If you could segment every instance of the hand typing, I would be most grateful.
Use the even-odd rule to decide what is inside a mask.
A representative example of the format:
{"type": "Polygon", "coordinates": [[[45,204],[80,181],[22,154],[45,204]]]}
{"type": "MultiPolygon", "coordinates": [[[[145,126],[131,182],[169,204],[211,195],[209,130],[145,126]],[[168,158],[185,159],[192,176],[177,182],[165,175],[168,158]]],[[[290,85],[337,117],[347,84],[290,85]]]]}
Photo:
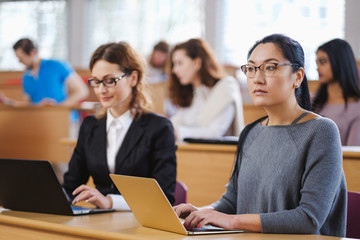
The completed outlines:
{"type": "Polygon", "coordinates": [[[103,209],[108,209],[112,208],[112,201],[111,197],[107,196],[107,197],[102,194],[95,188],[90,187],[85,185],[82,185],[77,188],[76,188],[72,194],[77,196],[73,200],[72,204],[75,204],[81,201],[85,201],[103,209]]]}

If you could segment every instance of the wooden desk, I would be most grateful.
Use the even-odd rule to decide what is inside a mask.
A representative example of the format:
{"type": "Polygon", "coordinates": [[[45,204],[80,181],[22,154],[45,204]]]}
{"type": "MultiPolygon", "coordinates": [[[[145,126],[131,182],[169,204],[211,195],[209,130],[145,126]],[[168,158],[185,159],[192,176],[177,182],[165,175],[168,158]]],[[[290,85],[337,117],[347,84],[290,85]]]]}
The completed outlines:
{"type": "Polygon", "coordinates": [[[0,89],[7,97],[18,100],[22,100],[23,98],[23,90],[21,85],[22,79],[23,71],[0,71],[0,89]]]}
{"type": "Polygon", "coordinates": [[[210,204],[218,200],[225,191],[226,190],[225,186],[229,181],[233,168],[234,161],[236,153],[236,146],[230,145],[218,145],[196,144],[192,144],[180,143],[176,152],[177,160],[177,179],[180,180],[186,184],[188,188],[188,202],[189,202],[197,206],[202,206],[210,204]]]}
{"type": "Polygon", "coordinates": [[[140,226],[131,212],[118,212],[74,217],[45,214],[31,213],[3,210],[0,214],[0,239],[54,240],[95,239],[127,239],[136,240],[140,239],[155,240],[171,239],[176,240],[214,239],[235,240],[235,239],[254,240],[280,240],[284,239],[305,240],[330,240],[347,239],[345,238],[333,237],[316,235],[294,234],[268,234],[250,233],[222,234],[195,236],[187,236],[163,231],[140,226]]]}
{"type": "Polygon", "coordinates": [[[349,147],[345,146],[347,147],[343,147],[343,166],[346,178],[347,184],[347,188],[349,191],[353,191],[360,192],[360,147],[349,147]]]}
{"type": "Polygon", "coordinates": [[[52,162],[69,162],[69,155],[67,146],[61,145],[59,143],[59,139],[69,136],[69,126],[70,108],[62,107],[31,107],[17,108],[1,105],[0,110],[0,158],[7,158],[34,159],[41,159],[48,160],[52,162]]]}

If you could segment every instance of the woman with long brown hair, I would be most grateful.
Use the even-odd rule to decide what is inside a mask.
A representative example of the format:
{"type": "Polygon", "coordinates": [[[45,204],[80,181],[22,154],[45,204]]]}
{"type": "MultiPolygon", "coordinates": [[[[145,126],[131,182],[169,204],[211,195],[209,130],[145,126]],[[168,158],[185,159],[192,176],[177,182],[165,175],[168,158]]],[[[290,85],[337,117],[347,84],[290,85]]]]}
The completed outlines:
{"type": "Polygon", "coordinates": [[[92,87],[102,106],[102,110],[95,116],[89,116],[85,118],[81,126],[77,144],[69,164],[69,169],[64,176],[64,188],[70,196],[73,196],[73,204],[84,200],[101,208],[113,208],[121,210],[129,209],[126,203],[113,184],[109,176],[110,173],[156,178],[170,202],[174,202],[174,196],[176,177],[176,161],[175,152],[176,148],[172,123],[164,117],[155,114],[148,111],[146,98],[142,89],[144,70],[144,59],[127,43],[121,42],[102,45],[93,53],[90,63],[90,68],[92,76],[88,81],[92,87]],[[91,175],[96,188],[89,187],[85,185],[91,175]]]}
{"type": "Polygon", "coordinates": [[[313,102],[313,110],[318,113],[335,121],[339,129],[342,145],[347,146],[360,146],[360,87],[359,74],[354,54],[350,45],[347,41],[340,39],[334,39],[319,46],[316,53],[317,57],[316,62],[320,85],[315,95],[313,102]]]}
{"type": "Polygon", "coordinates": [[[186,42],[177,44],[172,51],[170,56],[171,62],[170,87],[169,92],[170,98],[173,104],[179,108],[176,114],[171,118],[178,140],[182,140],[187,137],[204,138],[209,138],[220,137],[226,135],[238,135],[244,126],[243,119],[242,103],[239,84],[232,76],[225,76],[223,69],[217,62],[212,50],[204,40],[200,39],[191,39],[186,42]]]}

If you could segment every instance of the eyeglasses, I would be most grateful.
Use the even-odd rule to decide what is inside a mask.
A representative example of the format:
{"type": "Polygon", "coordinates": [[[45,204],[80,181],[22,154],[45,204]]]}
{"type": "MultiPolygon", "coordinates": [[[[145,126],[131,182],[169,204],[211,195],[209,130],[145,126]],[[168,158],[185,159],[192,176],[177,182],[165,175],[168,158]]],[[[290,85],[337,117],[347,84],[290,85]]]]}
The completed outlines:
{"type": "Polygon", "coordinates": [[[102,80],[100,80],[93,78],[88,79],[88,84],[93,87],[99,87],[101,83],[106,87],[112,87],[116,85],[117,81],[118,81],[127,76],[131,74],[131,71],[130,71],[117,78],[111,77],[107,77],[102,80]]]}
{"type": "Polygon", "coordinates": [[[241,69],[244,74],[249,78],[251,78],[255,77],[256,71],[258,68],[262,73],[263,71],[264,75],[268,77],[273,75],[276,71],[278,66],[299,66],[298,64],[288,63],[264,63],[259,66],[255,66],[250,64],[248,64],[241,66],[241,69]]]}

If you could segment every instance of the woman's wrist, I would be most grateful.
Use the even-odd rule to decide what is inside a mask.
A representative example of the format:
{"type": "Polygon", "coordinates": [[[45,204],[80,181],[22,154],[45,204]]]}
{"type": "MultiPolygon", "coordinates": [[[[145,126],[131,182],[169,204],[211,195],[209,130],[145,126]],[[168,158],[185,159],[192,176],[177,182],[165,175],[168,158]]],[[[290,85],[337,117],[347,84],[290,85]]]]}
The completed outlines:
{"type": "Polygon", "coordinates": [[[256,232],[262,232],[260,215],[258,214],[240,214],[238,215],[232,215],[230,222],[232,229],[241,229],[256,232]]]}
{"type": "Polygon", "coordinates": [[[113,200],[111,196],[109,195],[106,196],[106,197],[109,203],[109,209],[113,208],[113,200]]]}

